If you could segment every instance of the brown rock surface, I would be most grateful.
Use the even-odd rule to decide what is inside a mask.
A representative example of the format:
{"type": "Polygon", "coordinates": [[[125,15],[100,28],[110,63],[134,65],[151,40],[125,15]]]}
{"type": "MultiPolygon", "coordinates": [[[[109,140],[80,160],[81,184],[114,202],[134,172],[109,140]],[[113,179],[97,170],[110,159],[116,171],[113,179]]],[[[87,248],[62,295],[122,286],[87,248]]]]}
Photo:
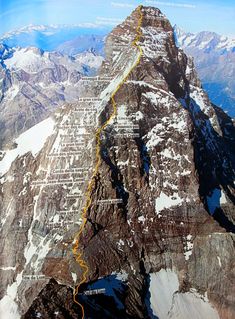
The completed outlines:
{"type": "MultiPolygon", "coordinates": [[[[86,318],[157,318],[149,309],[149,290],[151,274],[157,273],[162,269],[171,269],[177,274],[179,282],[179,294],[195,290],[202,295],[207,293],[208,300],[220,316],[212,318],[232,319],[234,315],[234,167],[234,126],[230,118],[220,109],[211,104],[198,79],[191,60],[175,46],[173,32],[169,22],[158,9],[143,7],[142,37],[140,43],[143,53],[139,64],[132,72],[115,97],[118,108],[117,117],[105,129],[102,135],[101,153],[102,161],[92,194],[92,203],[88,212],[86,226],[80,241],[80,248],[89,267],[88,282],[81,287],[79,299],[84,305],[86,318]],[[85,296],[82,291],[105,287],[106,295],[85,296]],[[103,202],[112,199],[119,199],[118,203],[103,202]]],[[[16,268],[15,272],[3,271],[0,279],[4,278],[1,294],[5,295],[12,283],[16,280],[17,293],[14,299],[23,318],[34,318],[37,312],[44,318],[61,318],[79,318],[79,309],[72,302],[72,288],[78,281],[82,274],[72,255],[72,241],[79,228],[85,190],[94,166],[95,145],[94,134],[94,122],[83,122],[86,115],[83,107],[93,108],[96,102],[92,100],[69,105],[56,115],[57,127],[40,153],[34,158],[30,153],[16,160],[3,180],[0,205],[3,219],[10,208],[1,233],[2,262],[16,268]],[[20,278],[25,275],[45,274],[45,278],[27,281],[20,278]],[[17,226],[13,236],[12,231],[22,217],[26,228],[17,226]],[[30,172],[26,186],[22,180],[30,172]],[[35,188],[35,180],[40,184],[35,188]],[[22,196],[18,195],[26,187],[22,196]],[[80,132],[85,128],[86,134],[80,132]],[[73,153],[81,151],[80,155],[73,153]]],[[[86,87],[86,97],[101,97],[96,115],[99,116],[99,127],[103,124],[112,112],[110,96],[136,59],[139,52],[130,45],[135,37],[138,14],[136,9],[128,19],[112,31],[107,38],[106,50],[107,58],[100,71],[101,76],[115,77],[106,88],[104,83],[94,81],[86,87]]]]}

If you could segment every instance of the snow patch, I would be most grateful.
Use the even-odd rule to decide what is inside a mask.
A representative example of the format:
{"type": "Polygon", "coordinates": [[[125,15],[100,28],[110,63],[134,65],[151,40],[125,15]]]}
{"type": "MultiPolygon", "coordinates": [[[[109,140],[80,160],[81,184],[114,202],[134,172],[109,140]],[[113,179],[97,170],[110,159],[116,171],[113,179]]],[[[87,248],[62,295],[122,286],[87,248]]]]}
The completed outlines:
{"type": "Polygon", "coordinates": [[[21,316],[18,310],[18,306],[15,300],[17,299],[17,290],[22,280],[22,272],[19,274],[18,274],[14,283],[7,287],[7,294],[1,299],[0,304],[0,318],[3,319],[19,319],[22,317],[21,316]]]}
{"type": "Polygon", "coordinates": [[[158,317],[159,319],[163,319],[168,318],[168,313],[171,307],[173,294],[179,289],[179,283],[177,274],[173,271],[169,269],[161,269],[159,272],[150,274],[150,285],[149,289],[150,295],[150,306],[152,310],[154,315],[158,317]]]}
{"type": "Polygon", "coordinates": [[[124,282],[127,281],[128,277],[128,273],[123,270],[119,271],[121,272],[112,272],[111,275],[115,275],[116,279],[124,282]]]}
{"type": "Polygon", "coordinates": [[[192,254],[193,247],[193,243],[191,242],[192,238],[192,235],[189,234],[185,239],[186,239],[186,244],[184,248],[185,251],[184,252],[185,259],[186,261],[190,259],[189,258],[192,254]]]}
{"type": "Polygon", "coordinates": [[[180,197],[178,193],[175,193],[171,196],[166,195],[164,192],[161,192],[159,197],[155,200],[155,210],[157,214],[158,215],[162,210],[173,207],[174,206],[181,205],[184,200],[184,199],[180,197]]]}
{"type": "Polygon", "coordinates": [[[117,164],[119,166],[125,166],[129,164],[129,158],[125,161],[118,161],[117,164]]]}
{"type": "Polygon", "coordinates": [[[138,111],[137,113],[136,111],[136,120],[138,121],[144,118],[144,116],[142,112],[138,111]]]}
{"type": "Polygon", "coordinates": [[[146,219],[144,216],[140,216],[139,218],[138,216],[138,222],[140,222],[144,223],[146,219]]]}
{"type": "Polygon", "coordinates": [[[0,176],[5,174],[9,170],[12,163],[18,156],[22,156],[28,152],[31,152],[34,157],[40,150],[41,150],[45,143],[48,137],[52,134],[54,126],[54,120],[51,118],[49,118],[39,123],[20,135],[15,141],[17,143],[17,147],[14,149],[6,151],[4,158],[0,162],[0,176]]]}
{"type": "MultiPolygon", "coordinates": [[[[202,296],[198,293],[192,290],[192,291],[185,293],[177,293],[173,296],[172,307],[167,318],[182,319],[189,319],[187,318],[196,319],[220,319],[220,318],[216,310],[212,306],[207,298],[202,296]]],[[[164,319],[163,317],[159,319],[164,319]]]]}
{"type": "Polygon", "coordinates": [[[9,101],[13,100],[15,98],[19,91],[19,86],[17,85],[12,85],[6,92],[4,98],[9,101]]]}
{"type": "Polygon", "coordinates": [[[16,266],[14,267],[1,267],[0,270],[7,271],[11,270],[15,271],[16,270],[16,266]]]}
{"type": "Polygon", "coordinates": [[[150,318],[169,319],[189,319],[187,318],[196,319],[219,319],[219,316],[217,312],[212,306],[209,301],[206,293],[204,296],[199,294],[195,289],[191,289],[189,292],[183,293],[179,292],[179,282],[177,274],[173,271],[168,269],[161,269],[159,272],[150,274],[150,285],[149,289],[150,295],[150,308],[149,312],[150,318]]]}
{"type": "Polygon", "coordinates": [[[20,319],[21,317],[20,313],[18,311],[18,306],[16,302],[10,297],[7,295],[0,300],[0,318],[3,319],[20,319]]]}
{"type": "Polygon", "coordinates": [[[78,54],[76,57],[76,61],[77,61],[83,65],[83,64],[92,68],[98,69],[101,65],[104,60],[105,59],[101,56],[98,56],[91,52],[86,52],[84,53],[78,54]]]}
{"type": "Polygon", "coordinates": [[[210,214],[212,214],[213,215],[216,209],[221,207],[221,204],[223,204],[227,203],[227,201],[224,193],[223,190],[216,188],[212,191],[212,192],[210,196],[207,196],[207,203],[210,214]]]}
{"type": "Polygon", "coordinates": [[[159,132],[163,126],[162,124],[158,124],[152,128],[145,137],[146,137],[148,141],[147,140],[146,146],[149,150],[153,148],[163,141],[163,139],[159,136],[159,132]]]}
{"type": "Polygon", "coordinates": [[[71,273],[72,277],[75,284],[77,281],[77,274],[72,272],[71,273]]]}
{"type": "Polygon", "coordinates": [[[123,240],[121,238],[117,243],[118,249],[122,251],[123,251],[121,247],[123,247],[125,244],[123,240]]]}
{"type": "Polygon", "coordinates": [[[14,52],[13,56],[5,60],[4,61],[5,66],[6,65],[8,69],[22,69],[27,72],[34,73],[34,72],[38,72],[38,70],[42,68],[42,63],[45,67],[50,64],[48,60],[39,54],[39,49],[37,53],[34,48],[21,48],[23,49],[18,49],[14,52]]]}

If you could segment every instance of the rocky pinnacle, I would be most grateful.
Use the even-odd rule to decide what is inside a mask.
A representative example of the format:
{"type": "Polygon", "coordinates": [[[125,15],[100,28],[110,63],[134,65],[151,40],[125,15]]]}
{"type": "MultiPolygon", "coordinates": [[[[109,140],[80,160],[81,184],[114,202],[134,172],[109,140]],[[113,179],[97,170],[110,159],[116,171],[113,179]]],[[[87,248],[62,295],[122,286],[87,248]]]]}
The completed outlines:
{"type": "Polygon", "coordinates": [[[234,298],[234,206],[235,130],[233,121],[218,107],[211,103],[198,78],[191,58],[176,46],[172,27],[160,10],[150,7],[139,7],[106,37],[106,58],[99,71],[98,77],[83,79],[84,91],[77,103],[68,104],[54,115],[55,128],[42,149],[35,157],[30,153],[17,158],[1,180],[0,206],[2,225],[0,236],[1,257],[0,274],[2,283],[0,309],[7,303],[16,318],[83,318],[83,310],[73,300],[73,289],[79,285],[75,299],[82,305],[86,318],[186,318],[190,317],[231,319],[235,317],[234,298]],[[84,278],[84,271],[76,261],[78,251],[88,270],[84,278]],[[74,238],[82,226],[80,236],[75,258],[71,250],[76,244],[74,238]],[[81,213],[85,206],[85,217],[81,213]]]}

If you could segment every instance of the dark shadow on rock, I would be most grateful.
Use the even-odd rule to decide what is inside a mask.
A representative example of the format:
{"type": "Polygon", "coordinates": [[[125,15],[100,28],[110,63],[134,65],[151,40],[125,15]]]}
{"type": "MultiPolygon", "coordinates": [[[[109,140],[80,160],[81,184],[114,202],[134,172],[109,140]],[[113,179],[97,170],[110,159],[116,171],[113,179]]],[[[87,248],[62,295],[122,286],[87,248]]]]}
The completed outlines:
{"type": "Polygon", "coordinates": [[[213,217],[219,224],[222,227],[228,232],[230,232],[235,233],[235,226],[228,218],[224,213],[224,212],[221,208],[217,208],[214,213],[213,216],[213,217]]]}
{"type": "Polygon", "coordinates": [[[194,159],[199,181],[199,194],[205,208],[219,224],[222,227],[229,232],[234,232],[235,226],[229,219],[221,207],[216,210],[215,214],[209,211],[208,202],[208,197],[212,194],[215,189],[222,189],[234,205],[235,203],[235,196],[231,190],[235,190],[234,182],[235,178],[235,130],[231,118],[220,109],[212,104],[219,121],[219,125],[222,133],[222,136],[216,131],[212,125],[208,116],[201,108],[194,99],[191,98],[186,101],[188,111],[194,124],[194,137],[192,142],[194,147],[194,159]]]}

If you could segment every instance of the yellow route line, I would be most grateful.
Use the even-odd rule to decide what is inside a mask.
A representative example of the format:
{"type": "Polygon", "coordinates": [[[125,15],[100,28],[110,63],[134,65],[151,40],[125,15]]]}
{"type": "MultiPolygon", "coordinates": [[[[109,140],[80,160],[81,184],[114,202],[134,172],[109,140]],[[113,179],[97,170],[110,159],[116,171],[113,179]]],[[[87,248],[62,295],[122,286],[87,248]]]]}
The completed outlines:
{"type": "Polygon", "coordinates": [[[102,132],[117,114],[117,104],[115,100],[115,96],[119,90],[123,85],[126,81],[130,74],[133,70],[140,62],[143,52],[142,48],[137,44],[142,36],[141,27],[142,25],[143,15],[141,10],[143,6],[139,6],[138,9],[140,15],[138,20],[138,24],[136,30],[136,36],[132,44],[133,46],[137,47],[139,51],[139,55],[137,60],[123,80],[120,82],[114,91],[111,96],[111,100],[113,108],[113,111],[108,120],[99,128],[97,130],[95,135],[96,139],[96,164],[94,169],[93,174],[87,188],[85,195],[86,200],[84,208],[82,210],[82,223],[78,233],[75,236],[74,240],[75,242],[72,251],[75,257],[77,263],[79,264],[83,271],[82,279],[81,280],[74,290],[73,294],[73,298],[74,302],[80,306],[82,311],[82,319],[84,319],[85,314],[83,305],[79,303],[76,299],[76,297],[78,294],[79,287],[86,282],[87,276],[89,269],[85,261],[82,257],[82,253],[79,250],[79,243],[80,237],[84,229],[85,225],[87,221],[87,212],[91,205],[91,195],[92,191],[95,181],[95,177],[97,176],[101,162],[100,148],[101,142],[101,134],[102,132]]]}

